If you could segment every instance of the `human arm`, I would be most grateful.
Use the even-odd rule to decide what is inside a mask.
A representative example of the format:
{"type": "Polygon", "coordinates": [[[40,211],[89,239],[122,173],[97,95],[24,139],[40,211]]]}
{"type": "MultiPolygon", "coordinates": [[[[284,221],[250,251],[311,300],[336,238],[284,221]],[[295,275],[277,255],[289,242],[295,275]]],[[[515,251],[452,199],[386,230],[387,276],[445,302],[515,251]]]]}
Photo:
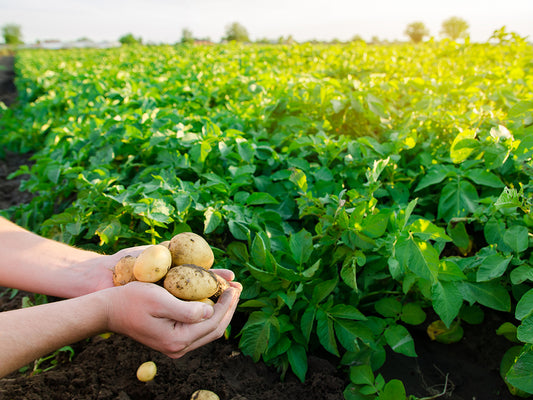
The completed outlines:
{"type": "MultiPolygon", "coordinates": [[[[84,296],[23,309],[0,313],[0,378],[22,366],[61,347],[100,333],[110,331],[124,334],[173,358],[177,358],[222,336],[234,313],[242,288],[240,284],[231,281],[231,287],[225,291],[213,307],[199,302],[185,302],[175,298],[163,288],[149,283],[133,282],[128,285],[106,289],[84,296]]],[[[221,271],[221,275],[231,279],[231,272],[221,271]]]]}
{"type": "Polygon", "coordinates": [[[112,282],[112,267],[124,254],[137,255],[147,246],[130,248],[109,256],[74,248],[34,234],[0,217],[0,285],[70,299],[28,308],[0,313],[0,377],[27,363],[56,349],[101,332],[112,331],[126,335],[171,357],[178,357],[221,336],[228,325],[237,306],[242,287],[239,283],[233,282],[234,274],[228,270],[214,270],[230,283],[230,288],[224,292],[214,307],[198,302],[184,302],[174,297],[162,287],[150,283],[134,282],[115,288],[112,282]]]}
{"type": "Polygon", "coordinates": [[[29,231],[0,216],[0,285],[32,292],[66,298],[74,297],[90,293],[97,290],[113,286],[112,279],[112,268],[120,257],[127,254],[138,255],[146,246],[141,246],[125,250],[109,256],[90,251],[79,249],[60,242],[45,238],[29,231]]]}

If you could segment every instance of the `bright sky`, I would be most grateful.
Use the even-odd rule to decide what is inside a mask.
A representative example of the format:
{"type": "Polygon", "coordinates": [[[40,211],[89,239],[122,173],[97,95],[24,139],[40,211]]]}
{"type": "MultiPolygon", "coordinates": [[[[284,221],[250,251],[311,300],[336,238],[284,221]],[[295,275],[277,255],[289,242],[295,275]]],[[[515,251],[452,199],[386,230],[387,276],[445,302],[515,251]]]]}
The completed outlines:
{"type": "Polygon", "coordinates": [[[409,23],[419,21],[424,23],[432,35],[439,39],[442,22],[452,16],[460,17],[469,23],[471,41],[486,41],[495,30],[505,26],[508,32],[514,32],[533,40],[533,0],[282,0],[38,0],[0,0],[0,26],[10,23],[22,26],[23,40],[27,43],[48,39],[73,40],[86,37],[96,41],[115,40],[127,33],[131,33],[147,42],[160,42],[173,43],[181,40],[183,28],[189,29],[195,38],[208,38],[217,42],[225,33],[226,27],[233,22],[238,22],[246,28],[252,40],[263,38],[276,39],[282,36],[292,35],[295,40],[302,41],[311,39],[328,40],[334,39],[347,40],[359,34],[366,41],[374,37],[390,40],[408,40],[403,31],[409,23]]]}

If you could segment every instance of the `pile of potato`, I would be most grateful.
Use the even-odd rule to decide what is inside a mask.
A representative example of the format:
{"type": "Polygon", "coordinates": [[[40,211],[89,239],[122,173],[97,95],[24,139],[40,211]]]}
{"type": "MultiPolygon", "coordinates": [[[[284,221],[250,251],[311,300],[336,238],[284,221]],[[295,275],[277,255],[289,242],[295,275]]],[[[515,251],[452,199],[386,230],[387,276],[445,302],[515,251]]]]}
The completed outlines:
{"type": "Polygon", "coordinates": [[[211,270],[214,260],[214,255],[208,243],[203,237],[191,232],[185,232],[174,236],[171,240],[146,248],[138,257],[128,256],[121,258],[115,266],[113,272],[113,281],[116,286],[124,285],[132,281],[150,282],[160,284],[177,298],[190,301],[201,301],[213,304],[213,300],[229,287],[229,283],[211,270]]]}

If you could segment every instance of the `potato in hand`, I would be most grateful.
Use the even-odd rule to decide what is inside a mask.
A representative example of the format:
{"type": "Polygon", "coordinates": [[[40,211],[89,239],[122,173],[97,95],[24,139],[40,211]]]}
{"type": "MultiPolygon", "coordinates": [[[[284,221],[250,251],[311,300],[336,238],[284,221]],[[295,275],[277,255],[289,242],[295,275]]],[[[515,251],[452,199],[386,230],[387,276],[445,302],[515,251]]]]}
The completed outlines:
{"type": "Polygon", "coordinates": [[[144,250],[136,259],[133,268],[133,274],[138,281],[147,282],[156,282],[163,278],[171,267],[172,259],[169,249],[161,245],[152,245],[144,250]]]}
{"type": "Polygon", "coordinates": [[[192,232],[184,232],[174,236],[171,240],[168,247],[172,255],[172,261],[173,265],[193,264],[201,267],[207,270],[214,264],[214,255],[212,250],[207,241],[202,237],[192,232]]]}

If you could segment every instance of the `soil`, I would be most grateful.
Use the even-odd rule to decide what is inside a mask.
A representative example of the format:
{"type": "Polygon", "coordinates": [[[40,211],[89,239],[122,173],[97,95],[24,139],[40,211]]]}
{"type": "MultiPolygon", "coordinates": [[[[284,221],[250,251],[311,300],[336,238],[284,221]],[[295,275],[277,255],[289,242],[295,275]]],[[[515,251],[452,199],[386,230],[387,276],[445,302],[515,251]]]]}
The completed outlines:
{"type": "MultiPolygon", "coordinates": [[[[196,389],[211,389],[223,400],[300,400],[343,400],[343,391],[348,383],[346,374],[337,367],[337,362],[326,354],[317,354],[309,356],[309,369],[306,382],[302,383],[289,372],[283,381],[277,371],[261,362],[256,363],[239,351],[237,338],[220,339],[192,352],[177,360],[173,360],[124,336],[113,334],[107,338],[96,336],[71,345],[74,354],[64,350],[38,367],[44,372],[32,373],[35,364],[28,365],[26,372],[15,372],[0,380],[0,400],[19,399],[60,400],[64,399],[169,400],[188,400],[196,389]],[[153,381],[146,383],[139,382],[135,376],[138,365],[149,360],[155,361],[159,372],[153,381]]],[[[419,397],[464,400],[502,400],[513,399],[499,375],[499,365],[504,352],[513,345],[494,331],[505,321],[508,315],[486,310],[485,321],[479,325],[464,325],[465,333],[461,342],[447,345],[431,341],[425,332],[427,324],[409,328],[414,338],[418,358],[411,358],[390,352],[384,367],[379,372],[387,379],[402,379],[408,394],[419,397]]],[[[27,202],[30,196],[17,190],[19,181],[5,179],[22,164],[29,163],[28,156],[11,154],[4,160],[0,159],[0,209],[27,202]]],[[[33,294],[0,288],[0,311],[20,309],[24,297],[34,298],[33,294]]],[[[0,99],[16,100],[15,86],[4,81],[13,79],[13,72],[0,70],[0,99]]],[[[232,326],[233,332],[238,332],[244,321],[244,315],[236,313],[232,326]]],[[[12,68],[12,58],[3,58],[0,62],[12,68]]]]}

